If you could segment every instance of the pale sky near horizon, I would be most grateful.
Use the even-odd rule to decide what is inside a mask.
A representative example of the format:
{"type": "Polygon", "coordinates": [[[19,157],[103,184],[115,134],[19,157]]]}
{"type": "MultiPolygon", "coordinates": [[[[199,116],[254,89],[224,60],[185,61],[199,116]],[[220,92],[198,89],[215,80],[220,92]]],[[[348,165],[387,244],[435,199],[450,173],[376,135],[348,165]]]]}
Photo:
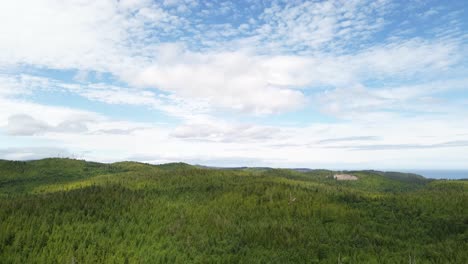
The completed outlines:
{"type": "Polygon", "coordinates": [[[0,159],[24,160],[58,156],[106,162],[129,160],[156,163],[177,161],[216,166],[259,166],[346,169],[468,169],[468,1],[376,0],[274,1],[128,0],[15,0],[0,2],[0,159]]]}

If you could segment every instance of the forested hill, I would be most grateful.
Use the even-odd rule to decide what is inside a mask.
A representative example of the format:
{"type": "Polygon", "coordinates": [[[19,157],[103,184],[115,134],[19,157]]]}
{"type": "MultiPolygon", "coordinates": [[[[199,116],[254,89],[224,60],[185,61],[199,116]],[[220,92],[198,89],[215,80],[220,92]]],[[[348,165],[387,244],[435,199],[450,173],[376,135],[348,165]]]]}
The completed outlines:
{"type": "Polygon", "coordinates": [[[252,168],[215,169],[180,163],[154,165],[132,162],[122,162],[107,164],[68,159],[45,159],[34,161],[0,161],[0,263],[468,263],[468,180],[429,180],[417,175],[393,172],[363,171],[339,172],[355,176],[357,180],[337,180],[333,171],[323,170],[252,168]]]}

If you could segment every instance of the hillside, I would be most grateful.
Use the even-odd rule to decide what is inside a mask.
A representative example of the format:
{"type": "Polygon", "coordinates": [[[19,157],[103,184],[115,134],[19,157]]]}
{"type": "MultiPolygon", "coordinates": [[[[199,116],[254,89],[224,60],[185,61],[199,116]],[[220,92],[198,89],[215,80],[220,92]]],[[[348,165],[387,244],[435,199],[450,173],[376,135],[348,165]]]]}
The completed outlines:
{"type": "Polygon", "coordinates": [[[45,159],[34,161],[0,161],[0,263],[468,263],[468,181],[428,180],[418,175],[393,172],[365,171],[349,171],[359,180],[339,181],[332,179],[335,172],[326,170],[247,168],[220,169],[177,163],[154,165],[132,162],[107,164],[67,159],[45,159]]]}

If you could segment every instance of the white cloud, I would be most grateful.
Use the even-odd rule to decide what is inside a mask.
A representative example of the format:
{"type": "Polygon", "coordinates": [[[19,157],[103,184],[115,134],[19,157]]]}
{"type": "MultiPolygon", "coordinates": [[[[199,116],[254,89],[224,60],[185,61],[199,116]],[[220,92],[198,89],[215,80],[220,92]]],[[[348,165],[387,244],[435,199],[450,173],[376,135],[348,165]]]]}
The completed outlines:
{"type": "Polygon", "coordinates": [[[357,87],[339,88],[332,91],[327,91],[320,93],[317,99],[325,113],[341,117],[347,117],[358,118],[362,113],[367,114],[371,114],[378,111],[382,111],[391,104],[391,101],[386,98],[376,95],[361,86],[355,86],[357,87]]]}
{"type": "Polygon", "coordinates": [[[201,141],[226,142],[255,142],[281,138],[280,136],[281,128],[244,124],[235,124],[224,122],[220,123],[220,120],[215,120],[219,123],[211,123],[186,124],[176,127],[171,136],[178,138],[190,140],[201,141]]]}
{"type": "Polygon", "coordinates": [[[322,111],[328,114],[343,118],[356,120],[363,119],[371,120],[380,116],[380,118],[401,117],[409,115],[413,112],[420,115],[431,114],[436,118],[462,117],[468,113],[463,103],[452,99],[450,104],[441,94],[448,92],[459,92],[468,89],[466,77],[459,79],[450,79],[414,85],[387,87],[367,88],[363,86],[358,86],[328,90],[317,94],[315,101],[319,103],[322,111]]]}
{"type": "Polygon", "coordinates": [[[51,68],[93,70],[116,73],[127,68],[143,64],[145,59],[140,52],[147,47],[142,41],[152,36],[148,28],[156,29],[173,30],[180,22],[176,16],[169,14],[151,1],[115,1],[111,0],[91,1],[82,1],[78,0],[68,1],[45,0],[31,1],[17,0],[2,3],[0,10],[0,49],[4,52],[0,53],[0,64],[9,65],[26,64],[51,68]]]}
{"type": "Polygon", "coordinates": [[[19,136],[28,135],[26,136],[33,135],[43,133],[51,129],[51,127],[46,123],[35,119],[28,115],[22,114],[16,114],[18,115],[13,115],[8,118],[8,124],[6,130],[9,135],[21,135],[19,136]]]}
{"type": "Polygon", "coordinates": [[[275,4],[265,10],[260,18],[266,23],[257,29],[263,44],[273,51],[288,49],[286,50],[304,51],[308,52],[323,49],[340,49],[350,45],[355,41],[361,41],[379,29],[384,25],[383,15],[388,5],[388,1],[336,1],[303,1],[298,4],[292,3],[288,3],[285,7],[275,4]]]}
{"type": "Polygon", "coordinates": [[[1,98],[0,96],[0,104],[2,107],[2,111],[0,111],[0,127],[4,127],[8,125],[8,119],[14,115],[27,115],[36,120],[39,120],[53,126],[56,126],[65,121],[70,120],[93,120],[97,121],[105,119],[104,117],[96,113],[88,111],[80,110],[65,107],[49,106],[34,103],[24,100],[1,98]]]}
{"type": "Polygon", "coordinates": [[[365,51],[354,58],[357,62],[362,65],[361,71],[365,71],[380,75],[411,75],[416,73],[425,72],[436,69],[444,69],[455,64],[459,60],[463,57],[458,53],[460,49],[459,43],[451,41],[426,41],[419,39],[411,39],[403,41],[392,43],[382,46],[373,47],[365,51]]]}
{"type": "MultiPolygon", "coordinates": [[[[42,0],[32,2],[19,0],[2,4],[0,11],[0,49],[4,51],[0,55],[0,65],[16,65],[24,63],[41,67],[65,69],[78,69],[77,80],[85,83],[87,71],[108,72],[130,84],[164,90],[187,100],[202,100],[217,108],[260,114],[281,113],[299,108],[308,102],[302,90],[324,86],[353,87],[369,79],[402,77],[406,78],[445,69],[453,65],[461,58],[459,41],[451,38],[438,41],[419,39],[404,40],[371,46],[365,45],[352,52],[342,52],[339,46],[348,45],[352,40],[362,44],[364,38],[384,25],[380,20],[389,5],[388,1],[369,2],[351,1],[306,1],[281,7],[275,4],[265,10],[257,26],[247,39],[230,23],[189,25],[187,19],[163,8],[182,3],[194,7],[198,3],[191,1],[166,1],[159,5],[150,1],[138,0],[114,1],[66,1],[42,0]],[[215,46],[195,52],[191,40],[213,42],[215,46]],[[224,51],[222,47],[229,49],[231,41],[222,39],[232,36],[236,51],[224,51]],[[167,34],[178,43],[161,43],[161,38],[167,34]],[[306,49],[315,51],[304,55],[294,55],[294,51],[306,49]],[[182,37],[181,31],[193,32],[193,38],[182,37]],[[268,54],[268,45],[273,45],[276,55],[268,54]],[[245,49],[245,45],[256,44],[258,48],[245,49]],[[206,36],[211,32],[227,36],[206,36]],[[286,47],[289,55],[278,54],[284,51],[282,47],[286,47]]],[[[105,96],[108,92],[103,90],[86,91],[88,98],[104,98],[116,101],[121,99],[105,96]]],[[[141,95],[139,92],[120,90],[126,101],[141,95]]],[[[143,104],[161,104],[155,101],[144,100],[143,104]]]]}
{"type": "Polygon", "coordinates": [[[211,104],[231,109],[260,114],[277,113],[299,108],[305,103],[306,99],[300,89],[316,89],[323,85],[328,86],[355,86],[367,80],[399,77],[410,78],[420,74],[427,74],[446,69],[455,64],[461,57],[454,54],[457,49],[454,43],[427,42],[415,39],[372,48],[356,54],[333,56],[324,54],[320,57],[306,56],[260,56],[246,52],[198,53],[184,51],[178,46],[165,46],[161,53],[165,54],[158,63],[143,70],[143,71],[127,81],[140,86],[148,86],[171,92],[187,98],[201,98],[209,100],[211,104]]]}
{"type": "Polygon", "coordinates": [[[12,97],[28,93],[31,91],[25,87],[18,79],[7,75],[0,75],[0,98],[3,97],[12,97]]]}
{"type": "Polygon", "coordinates": [[[139,74],[134,83],[143,86],[151,86],[166,91],[173,92],[182,96],[209,100],[211,104],[236,110],[261,114],[266,114],[290,110],[301,106],[304,102],[304,98],[301,92],[273,82],[277,80],[292,79],[291,74],[286,71],[275,71],[275,67],[285,67],[282,65],[278,65],[265,63],[261,58],[252,57],[240,52],[233,53],[216,53],[212,54],[200,53],[182,53],[178,56],[165,60],[161,63],[147,68],[139,74]]]}
{"type": "Polygon", "coordinates": [[[8,118],[8,123],[5,129],[8,134],[14,136],[26,136],[39,135],[50,132],[67,133],[82,133],[88,131],[87,123],[94,121],[89,119],[83,119],[83,117],[75,116],[61,122],[55,126],[49,124],[43,121],[35,119],[29,115],[23,114],[18,114],[12,115],[8,118]]]}

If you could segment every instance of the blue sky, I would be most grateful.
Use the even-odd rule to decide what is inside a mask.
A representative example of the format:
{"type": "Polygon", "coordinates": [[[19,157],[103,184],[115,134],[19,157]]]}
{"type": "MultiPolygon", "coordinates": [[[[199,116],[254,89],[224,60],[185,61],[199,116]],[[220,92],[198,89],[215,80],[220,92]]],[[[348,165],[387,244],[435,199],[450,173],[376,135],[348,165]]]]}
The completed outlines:
{"type": "Polygon", "coordinates": [[[0,3],[0,158],[25,160],[54,156],[80,158],[106,162],[129,160],[156,163],[178,161],[219,166],[257,166],[353,169],[468,169],[468,19],[466,1],[365,1],[289,1],[113,0],[27,1],[17,0],[0,3]]]}

